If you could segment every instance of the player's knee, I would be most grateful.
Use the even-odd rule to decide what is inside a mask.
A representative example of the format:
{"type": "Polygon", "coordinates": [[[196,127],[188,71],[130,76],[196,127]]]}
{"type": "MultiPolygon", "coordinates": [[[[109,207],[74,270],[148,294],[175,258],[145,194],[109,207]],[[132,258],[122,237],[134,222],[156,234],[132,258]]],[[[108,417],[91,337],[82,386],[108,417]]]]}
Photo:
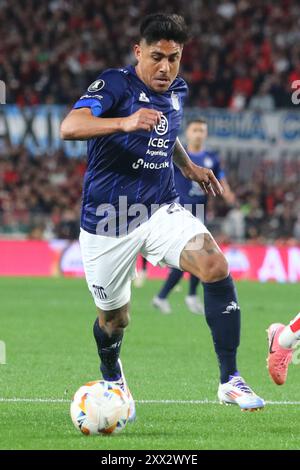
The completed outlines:
{"type": "Polygon", "coordinates": [[[210,283],[211,282],[216,282],[226,278],[229,273],[229,268],[228,263],[225,256],[221,253],[209,257],[206,259],[205,264],[201,272],[200,279],[204,282],[210,283]]]}
{"type": "Polygon", "coordinates": [[[117,318],[116,319],[113,326],[115,330],[116,329],[119,330],[123,330],[128,326],[129,322],[129,313],[126,313],[117,318]]]}
{"type": "Polygon", "coordinates": [[[99,317],[99,323],[101,328],[110,336],[117,334],[122,334],[124,330],[128,325],[130,319],[128,311],[123,311],[112,315],[111,313],[103,312],[99,317]]]}

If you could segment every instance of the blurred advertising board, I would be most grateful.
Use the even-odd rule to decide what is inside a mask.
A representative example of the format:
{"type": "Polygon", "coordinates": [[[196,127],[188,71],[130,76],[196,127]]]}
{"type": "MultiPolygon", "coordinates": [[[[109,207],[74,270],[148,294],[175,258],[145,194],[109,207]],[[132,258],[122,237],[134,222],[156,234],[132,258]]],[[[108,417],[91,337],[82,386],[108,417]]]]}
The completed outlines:
{"type": "MultiPolygon", "coordinates": [[[[84,275],[79,244],[77,241],[70,242],[65,240],[40,241],[0,240],[0,276],[64,276],[83,277],[84,275]]],[[[269,281],[284,282],[300,282],[300,246],[278,246],[250,245],[231,245],[221,247],[229,263],[231,271],[235,279],[250,280],[265,282],[269,281]]],[[[166,278],[167,268],[154,267],[149,264],[148,271],[149,278],[166,278]]],[[[142,259],[138,259],[137,267],[139,268],[142,259]]]]}
{"type": "MultiPolygon", "coordinates": [[[[257,113],[249,111],[234,112],[222,109],[208,108],[203,109],[197,108],[185,108],[183,128],[187,121],[202,116],[207,119],[209,128],[209,137],[208,142],[209,146],[223,153],[227,151],[251,151],[272,153],[273,158],[278,158],[282,155],[296,153],[300,154],[300,112],[291,110],[278,111],[270,113],[257,113]]],[[[24,145],[34,154],[38,154],[62,149],[71,157],[78,157],[86,154],[86,143],[82,141],[61,141],[59,133],[60,123],[69,110],[66,106],[56,105],[39,105],[31,107],[19,107],[15,105],[5,105],[0,107],[0,151],[1,149],[1,142],[8,141],[15,145],[24,145]]]]}

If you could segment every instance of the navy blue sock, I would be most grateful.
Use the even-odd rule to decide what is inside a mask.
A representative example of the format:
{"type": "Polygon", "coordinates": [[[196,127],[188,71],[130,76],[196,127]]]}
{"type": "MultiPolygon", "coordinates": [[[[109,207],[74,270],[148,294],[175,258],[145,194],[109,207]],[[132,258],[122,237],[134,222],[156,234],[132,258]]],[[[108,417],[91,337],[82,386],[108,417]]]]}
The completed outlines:
{"type": "Polygon", "coordinates": [[[206,320],[210,328],[212,335],[215,349],[218,359],[220,370],[220,377],[221,383],[225,383],[229,381],[229,376],[237,373],[236,355],[240,339],[240,310],[238,303],[236,290],[230,274],[226,279],[211,283],[203,283],[205,311],[206,320]]]}
{"type": "Polygon", "coordinates": [[[97,344],[98,353],[101,361],[100,368],[104,380],[115,381],[120,379],[121,375],[121,371],[118,362],[123,337],[123,333],[121,334],[116,334],[109,336],[104,330],[100,328],[98,318],[97,318],[94,324],[93,330],[95,339],[97,344]]]}
{"type": "Polygon", "coordinates": [[[172,268],[169,274],[167,279],[158,295],[159,298],[164,299],[167,297],[170,292],[180,280],[183,275],[183,271],[182,271],[178,269],[172,268]]]}
{"type": "Polygon", "coordinates": [[[197,287],[200,281],[199,282],[199,278],[193,275],[190,276],[189,289],[189,295],[191,296],[195,296],[196,294],[197,287]]]}

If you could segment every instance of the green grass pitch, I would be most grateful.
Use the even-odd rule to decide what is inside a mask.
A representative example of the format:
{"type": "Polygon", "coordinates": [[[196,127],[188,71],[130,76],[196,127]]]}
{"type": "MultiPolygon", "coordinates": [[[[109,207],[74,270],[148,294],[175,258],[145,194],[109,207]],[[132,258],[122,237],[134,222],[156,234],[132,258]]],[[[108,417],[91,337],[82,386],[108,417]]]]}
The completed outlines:
{"type": "Polygon", "coordinates": [[[75,430],[69,416],[69,401],[78,387],[88,381],[98,378],[98,359],[92,333],[95,310],[83,279],[63,279],[1,278],[0,340],[6,343],[7,363],[0,366],[0,449],[168,449],[298,449],[300,433],[299,405],[284,402],[299,402],[300,365],[291,365],[287,385],[277,388],[269,379],[266,368],[266,327],[273,321],[287,322],[299,309],[299,285],[260,284],[245,282],[237,283],[243,318],[241,346],[239,352],[239,369],[254,390],[268,401],[281,403],[268,405],[262,413],[243,413],[235,406],[222,406],[217,403],[182,403],[179,401],[198,400],[217,401],[218,370],[210,336],[204,317],[191,314],[185,309],[184,298],[187,286],[183,281],[181,292],[174,292],[170,300],[174,310],[171,316],[163,316],[151,306],[151,300],[161,282],[150,281],[141,289],[133,289],[131,322],[123,344],[122,357],[127,379],[137,403],[137,421],[118,436],[100,436],[86,437],[75,430]],[[53,399],[45,402],[31,401],[8,401],[14,399],[53,399]],[[143,403],[143,400],[157,400],[159,403],[143,403]],[[163,403],[167,400],[176,402],[163,403]]]}

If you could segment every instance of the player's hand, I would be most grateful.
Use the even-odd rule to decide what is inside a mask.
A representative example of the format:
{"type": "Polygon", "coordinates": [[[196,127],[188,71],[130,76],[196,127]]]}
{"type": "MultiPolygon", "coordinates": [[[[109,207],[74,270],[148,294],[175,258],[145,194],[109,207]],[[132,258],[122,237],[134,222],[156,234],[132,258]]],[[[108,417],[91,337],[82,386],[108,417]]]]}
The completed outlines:
{"type": "Polygon", "coordinates": [[[133,132],[137,130],[141,130],[152,131],[156,125],[160,123],[162,112],[152,109],[145,108],[141,108],[131,115],[122,119],[121,123],[121,127],[123,132],[133,132]]]}
{"type": "Polygon", "coordinates": [[[222,195],[224,191],[223,188],[218,180],[215,176],[212,170],[202,167],[192,163],[190,167],[182,172],[187,178],[197,182],[206,194],[210,194],[214,196],[218,195],[222,195]]]}

